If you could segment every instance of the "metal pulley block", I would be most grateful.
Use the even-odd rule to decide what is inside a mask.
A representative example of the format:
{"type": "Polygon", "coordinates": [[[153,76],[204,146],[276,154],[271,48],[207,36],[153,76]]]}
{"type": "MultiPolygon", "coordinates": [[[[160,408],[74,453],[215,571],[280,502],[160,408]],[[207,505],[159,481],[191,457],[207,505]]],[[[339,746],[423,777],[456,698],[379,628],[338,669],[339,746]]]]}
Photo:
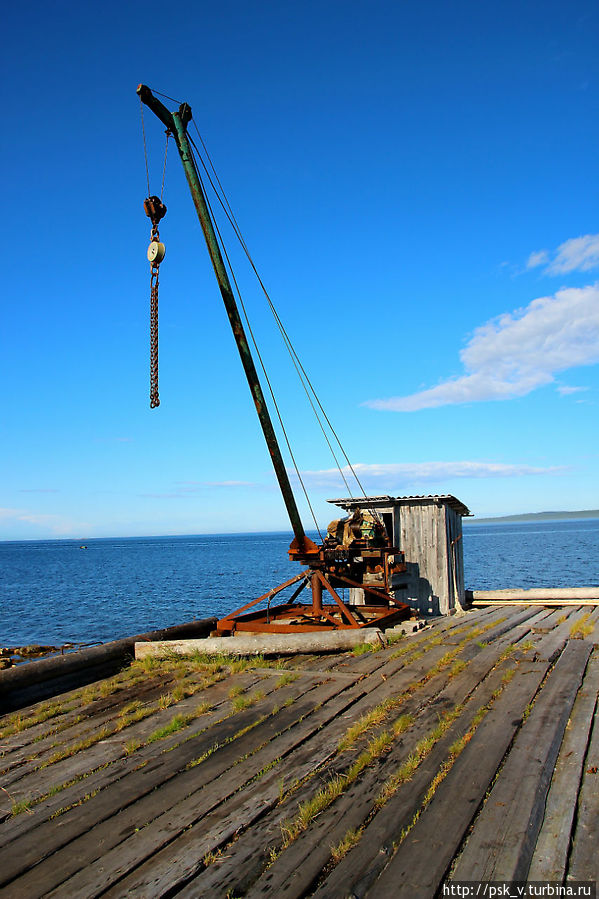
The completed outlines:
{"type": "Polygon", "coordinates": [[[144,209],[147,215],[150,219],[154,227],[156,227],[161,219],[165,216],[167,209],[166,205],[157,196],[153,195],[144,200],[144,209]]]}
{"type": "Polygon", "coordinates": [[[158,266],[163,260],[165,256],[165,245],[161,242],[157,240],[152,240],[149,245],[147,252],[147,256],[148,260],[152,266],[158,266]]]}

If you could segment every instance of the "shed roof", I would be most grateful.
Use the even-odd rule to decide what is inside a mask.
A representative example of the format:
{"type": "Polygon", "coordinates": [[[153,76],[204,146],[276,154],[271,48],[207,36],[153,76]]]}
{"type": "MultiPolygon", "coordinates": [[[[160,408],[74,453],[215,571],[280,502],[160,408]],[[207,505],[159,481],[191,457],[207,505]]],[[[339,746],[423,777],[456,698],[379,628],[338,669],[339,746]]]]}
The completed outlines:
{"type": "Polygon", "coordinates": [[[345,498],[331,499],[327,501],[347,510],[361,507],[372,508],[380,508],[392,506],[413,506],[434,504],[439,505],[446,505],[464,517],[473,515],[469,509],[453,495],[446,494],[444,495],[422,495],[393,497],[388,495],[357,498],[345,498]]]}

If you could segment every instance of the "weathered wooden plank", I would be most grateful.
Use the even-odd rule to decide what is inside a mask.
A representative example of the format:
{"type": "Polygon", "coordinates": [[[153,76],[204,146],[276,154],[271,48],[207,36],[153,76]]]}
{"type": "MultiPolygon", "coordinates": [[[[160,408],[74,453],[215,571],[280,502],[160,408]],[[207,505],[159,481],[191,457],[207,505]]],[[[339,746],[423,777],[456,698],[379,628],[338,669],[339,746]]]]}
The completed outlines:
{"type": "MultiPolygon", "coordinates": [[[[198,673],[176,682],[168,678],[153,684],[151,688],[138,690],[133,694],[129,691],[125,697],[119,692],[111,703],[91,714],[85,711],[85,705],[81,705],[74,711],[72,718],[82,717],[82,720],[74,720],[65,728],[66,721],[61,722],[61,731],[53,732],[51,721],[46,723],[48,735],[30,740],[21,748],[10,753],[8,757],[0,756],[1,782],[5,788],[19,780],[33,769],[43,765],[60,749],[81,741],[106,728],[110,729],[121,717],[123,709],[130,701],[127,697],[135,696],[135,700],[141,713],[155,707],[158,700],[175,684],[193,688],[205,681],[205,676],[198,673]]],[[[127,729],[127,738],[135,729],[137,738],[150,725],[149,718],[133,723],[127,729]]],[[[193,703],[193,696],[181,703],[193,703]]]]}
{"type": "Polygon", "coordinates": [[[537,645],[537,650],[543,659],[550,661],[554,661],[559,655],[570,638],[572,630],[578,622],[584,619],[587,613],[584,608],[577,607],[570,610],[564,609],[563,612],[564,621],[556,626],[547,634],[541,635],[537,645]]]}
{"type": "MultiPolygon", "coordinates": [[[[359,827],[372,809],[375,796],[386,777],[415,746],[419,738],[426,734],[437,721],[442,711],[447,711],[466,698],[489,673],[496,663],[501,647],[476,648],[478,654],[461,674],[450,679],[439,692],[438,683],[430,681],[399,709],[397,713],[411,712],[418,716],[416,725],[403,735],[401,748],[392,750],[369,770],[364,772],[364,776],[325,812],[321,813],[315,823],[297,845],[304,844],[302,858],[291,857],[291,853],[286,853],[288,869],[297,871],[295,882],[298,889],[307,889],[329,858],[331,845],[340,841],[350,827],[359,827]]],[[[230,853],[225,850],[227,858],[201,874],[188,888],[190,897],[195,894],[199,896],[225,895],[229,889],[235,894],[244,893],[261,874],[271,849],[277,851],[280,846],[280,825],[290,814],[286,806],[281,806],[257,825],[237,839],[230,853]]],[[[507,668],[501,666],[494,671],[484,686],[488,696],[499,684],[507,668]]],[[[289,886],[278,881],[268,888],[280,892],[289,886]]],[[[337,773],[337,768],[328,768],[325,777],[330,778],[337,773]]],[[[308,798],[307,791],[302,791],[302,799],[308,798]]],[[[477,701],[483,701],[480,690],[477,701]]]]}
{"type": "Polygon", "coordinates": [[[541,825],[549,784],[566,725],[581,682],[590,652],[590,645],[577,640],[568,643],[535,701],[530,714],[519,733],[490,794],[468,839],[452,875],[455,880],[526,880],[535,844],[541,825]]]}
{"type": "MultiPolygon", "coordinates": [[[[384,686],[387,686],[387,689],[389,685],[383,685],[378,682],[376,683],[379,683],[379,687],[378,688],[380,692],[382,690],[384,686]]],[[[444,648],[440,647],[442,648],[436,648],[441,650],[444,648]]]]}
{"type": "Polygon", "coordinates": [[[599,647],[599,606],[597,608],[588,612],[589,616],[586,623],[590,626],[590,632],[583,637],[596,647],[599,647]]]}
{"type": "MultiPolygon", "coordinates": [[[[444,689],[436,696],[434,690],[422,690],[415,694],[413,707],[408,701],[398,712],[418,712],[417,725],[402,736],[402,746],[399,752],[392,750],[339,799],[316,819],[308,831],[278,858],[272,869],[263,876],[255,888],[256,896],[261,888],[276,895],[299,896],[308,890],[330,857],[330,846],[338,843],[349,829],[361,826],[373,807],[375,795],[390,772],[389,768],[397,767],[415,746],[419,738],[429,732],[438,720],[441,713],[464,701],[495,665],[502,648],[508,641],[509,634],[500,645],[489,646],[482,650],[475,644],[466,647],[460,657],[464,657],[473,647],[478,654],[462,674],[452,678],[444,689]]],[[[243,862],[244,874],[240,876],[234,869],[237,865],[219,865],[222,875],[215,871],[193,882],[198,895],[210,895],[210,890],[216,886],[244,893],[249,884],[247,867],[254,870],[261,865],[254,864],[252,869],[251,853],[260,854],[260,842],[253,844],[249,834],[243,862]],[[227,878],[225,882],[219,880],[223,875],[227,878]]],[[[482,694],[488,698],[499,684],[505,668],[494,671],[492,677],[478,692],[477,703],[486,701],[482,694]]],[[[235,862],[240,850],[240,841],[236,841],[234,853],[235,862]]],[[[337,772],[329,771],[326,777],[331,777],[337,772]]],[[[261,846],[269,844],[267,837],[261,846]]],[[[278,849],[276,842],[271,848],[278,849]]]]}
{"type": "Polygon", "coordinates": [[[498,600],[508,600],[516,598],[527,600],[563,599],[575,601],[584,599],[599,600],[599,587],[565,587],[563,588],[534,588],[530,589],[516,588],[511,588],[496,590],[478,590],[472,591],[473,600],[477,601],[498,600]]]}
{"type": "MultiPolygon", "coordinates": [[[[201,867],[203,854],[208,851],[205,837],[207,823],[204,817],[193,830],[183,832],[171,847],[167,845],[161,850],[165,843],[165,834],[172,836],[172,814],[144,829],[147,840],[143,851],[151,861],[143,865],[119,885],[119,889],[150,891],[166,889],[165,883],[173,884],[189,876],[188,865],[194,871],[201,867]],[[183,846],[188,846],[188,856],[183,851],[183,846]],[[202,852],[198,855],[198,846],[202,846],[202,852]],[[199,841],[198,830],[203,837],[199,841]],[[190,838],[195,832],[195,839],[190,838]]],[[[113,880],[143,861],[143,854],[140,850],[141,842],[128,846],[120,846],[111,862],[109,875],[113,880]],[[125,859],[124,852],[129,852],[125,859]]],[[[68,881],[69,895],[81,888],[83,896],[99,878],[105,889],[107,883],[105,875],[106,861],[106,856],[101,861],[102,870],[97,872],[90,868],[80,876],[68,881]]],[[[261,817],[266,812],[269,800],[263,797],[259,799],[251,798],[245,801],[244,814],[251,816],[245,823],[238,813],[228,827],[233,826],[232,834],[242,826],[248,826],[255,816],[261,817]]],[[[379,701],[394,690],[390,680],[382,681],[375,676],[371,685],[361,682],[359,686],[363,689],[369,688],[379,701]]],[[[336,730],[332,744],[334,748],[341,734],[349,724],[336,716],[332,719],[325,735],[330,742],[330,730],[336,730]]],[[[178,806],[177,819],[181,832],[186,824],[192,823],[178,806]]],[[[408,666],[398,672],[399,680],[409,683],[413,673],[408,666]]],[[[322,760],[322,751],[315,747],[310,770],[314,768],[314,759],[322,760]]],[[[285,769],[291,776],[300,777],[295,767],[290,769],[287,762],[285,769]]],[[[217,832],[220,838],[223,833],[223,821],[219,820],[217,832]]],[[[369,700],[365,697],[365,709],[372,706],[372,695],[369,700]]],[[[436,652],[444,652],[444,647],[435,647],[436,652]]],[[[362,705],[357,702],[354,710],[358,711],[362,705]]],[[[417,670],[422,672],[419,662],[417,670]]],[[[218,843],[210,848],[217,848],[218,843]]]]}
{"type": "MultiPolygon", "coordinates": [[[[248,888],[248,897],[263,895],[284,895],[290,899],[304,895],[313,888],[322,870],[331,858],[331,847],[338,844],[349,830],[361,827],[375,808],[375,800],[387,778],[393,774],[416,748],[420,740],[427,736],[438,721],[440,713],[453,708],[457,702],[465,702],[468,695],[477,690],[476,703],[463,713],[468,720],[480,705],[490,700],[494,690],[498,687],[507,668],[502,667],[494,670],[490,677],[480,684],[471,671],[466,671],[451,680],[447,686],[437,697],[435,702],[430,702],[430,697],[424,690],[413,697],[413,703],[406,704],[405,711],[419,713],[415,723],[387,753],[363,772],[359,779],[313,821],[309,829],[299,836],[258,879],[250,889],[242,874],[226,884],[237,892],[245,892],[248,888]]],[[[206,878],[202,877],[197,883],[198,895],[206,896],[210,894],[206,878]]],[[[328,895],[345,895],[331,890],[328,895]]]]}
{"type": "Polygon", "coordinates": [[[583,775],[588,742],[599,690],[599,654],[595,651],[590,659],[584,679],[575,701],[558,756],[547,800],[543,822],[534,851],[528,876],[530,881],[553,881],[562,882],[565,878],[572,829],[580,785],[583,775]]]}
{"type": "Polygon", "coordinates": [[[367,895],[373,899],[389,895],[391,885],[401,885],[401,889],[415,897],[427,897],[435,894],[500,765],[517,725],[514,721],[506,727],[506,721],[497,718],[491,711],[484,719],[446,777],[437,788],[435,795],[393,857],[385,870],[367,895]]]}
{"type": "MultiPolygon", "coordinates": [[[[36,884],[54,880],[62,870],[60,861],[64,858],[67,868],[86,862],[85,849],[79,848],[74,855],[71,847],[90,843],[86,833],[91,829],[91,845],[87,847],[98,858],[98,845],[114,845],[114,838],[122,839],[121,826],[126,833],[137,826],[141,820],[145,823],[175,804],[235,764],[238,758],[269,738],[263,729],[259,736],[253,730],[235,740],[235,735],[254,722],[273,700],[267,698],[250,709],[217,722],[213,728],[169,752],[164,753],[140,770],[133,770],[130,774],[80,807],[67,812],[55,821],[49,821],[19,839],[19,854],[0,853],[0,883],[12,880],[11,891],[16,895],[24,894],[36,884]],[[186,764],[214,746],[215,742],[224,745],[224,749],[212,756],[198,769],[185,770],[186,764]],[[15,878],[51,854],[51,859],[46,867],[40,864],[17,882],[15,878]],[[118,813],[121,824],[115,825],[111,817],[118,813]]],[[[294,720],[308,714],[315,703],[344,690],[348,683],[336,681],[318,691],[313,697],[309,690],[300,694],[302,698],[287,710],[294,720]]],[[[244,776],[252,778],[252,771],[245,765],[244,776]]],[[[221,789],[217,800],[222,801],[227,792],[221,789]]],[[[292,686],[302,691],[301,681],[292,686]]],[[[286,697],[282,689],[280,698],[283,703],[286,697]]]]}
{"type": "MultiPolygon", "coordinates": [[[[430,654],[426,660],[422,659],[412,665],[405,666],[402,660],[389,660],[385,669],[391,674],[395,669],[398,679],[394,686],[390,678],[383,680],[375,676],[368,682],[362,681],[353,688],[349,688],[344,695],[345,708],[351,711],[349,722],[341,717],[342,709],[335,710],[328,702],[323,711],[328,717],[329,724],[333,724],[336,732],[335,741],[354,718],[372,706],[373,701],[379,701],[392,694],[399,684],[410,684],[416,677],[421,677],[426,674],[431,661],[430,654]]],[[[132,849],[138,856],[138,861],[143,859],[143,851],[149,855],[153,854],[168,837],[172,835],[172,822],[173,814],[169,813],[163,820],[158,820],[149,827],[144,828],[143,835],[148,839],[148,847],[144,850],[140,838],[135,841],[136,845],[132,849]]],[[[181,830],[193,820],[193,816],[188,820],[179,806],[175,816],[181,830]]],[[[442,656],[445,650],[443,646],[435,646],[431,657],[433,662],[442,656]]],[[[274,750],[280,754],[284,750],[279,739],[274,750]]],[[[292,777],[298,775],[286,764],[285,771],[292,777]]],[[[69,882],[69,889],[75,889],[76,883],[69,882]]],[[[218,792],[219,801],[224,798],[224,793],[218,792]]],[[[314,758],[321,758],[316,749],[314,758]]],[[[167,866],[167,871],[171,871],[171,862],[167,866]]],[[[51,860],[56,865],[56,855],[51,860]]],[[[342,684],[347,686],[347,682],[344,678],[342,684]]],[[[258,764],[258,760],[254,758],[254,764],[258,764]]],[[[264,759],[260,759],[260,764],[264,764],[264,759]]],[[[319,727],[324,726],[321,720],[319,727]]],[[[192,814],[199,814],[196,810],[192,814]]]]}
{"type": "MultiPolygon", "coordinates": [[[[311,678],[335,680],[339,690],[319,708],[307,707],[303,718],[290,725],[292,705],[212,753],[198,768],[185,773],[181,758],[173,765],[173,753],[157,752],[158,746],[142,747],[138,760],[151,751],[143,771],[132,771],[131,759],[115,758],[103,772],[97,772],[32,811],[0,826],[12,838],[21,832],[29,842],[31,857],[21,863],[22,874],[5,888],[12,896],[35,897],[55,888],[57,896],[129,895],[154,896],[175,891],[183,897],[225,896],[229,889],[258,889],[265,862],[265,847],[280,847],[280,823],[303,792],[280,805],[281,779],[304,778],[316,769],[317,776],[306,781],[305,795],[312,795],[324,779],[344,770],[337,748],[340,736],[357,717],[385,698],[407,690],[405,702],[396,712],[410,709],[416,714],[415,733],[425,736],[440,713],[461,698],[467,680],[471,697],[485,665],[492,667],[510,643],[523,645],[487,677],[487,684],[501,677],[501,667],[521,659],[518,678],[527,666],[526,657],[540,659],[529,671],[527,687],[568,642],[572,625],[590,610],[579,605],[558,610],[540,607],[488,608],[442,621],[388,649],[359,656],[348,653],[311,661],[297,657],[292,663],[301,670],[307,661],[311,678]],[[457,648],[468,669],[448,679],[448,671],[427,678],[428,672],[446,652],[457,648]],[[96,780],[103,785],[99,794],[84,805],[40,825],[69,796],[76,802],[96,780]],[[204,870],[203,854],[225,847],[230,840],[234,857],[204,870]],[[141,774],[146,772],[156,789],[148,792],[141,774]],[[412,643],[406,655],[393,660],[392,654],[412,643]],[[244,879],[235,878],[235,864],[244,866],[244,879]],[[495,625],[479,636],[473,629],[488,624],[495,625]],[[32,863],[32,876],[24,871],[32,863]]],[[[349,826],[361,825],[371,812],[375,787],[388,772],[391,753],[377,762],[308,828],[272,866],[287,897],[312,890],[330,854],[329,843],[339,840],[349,826]],[[283,868],[299,864],[300,876],[297,882],[283,868]]],[[[381,872],[390,855],[379,852],[387,812],[388,833],[396,832],[406,808],[417,809],[449,746],[460,733],[461,717],[416,771],[415,776],[374,816],[358,846],[328,876],[337,876],[350,857],[355,878],[365,835],[374,843],[374,856],[364,873],[381,872]]],[[[179,710],[178,704],[143,721],[152,730],[179,710]]],[[[446,779],[457,778],[460,759],[465,766],[468,753],[476,760],[474,737],[446,779]]],[[[215,720],[205,735],[227,737],[228,730],[215,720]]],[[[319,886],[321,896],[341,895],[328,879],[319,886]]],[[[5,857],[19,856],[23,840],[7,844],[5,857]]],[[[291,687],[298,699],[306,690],[298,680],[291,687]]],[[[361,883],[349,882],[363,894],[370,884],[368,878],[361,883]]],[[[454,780],[454,793],[460,806],[460,780],[454,780]]],[[[423,814],[430,821],[437,795],[423,814]]],[[[591,648],[591,639],[571,641],[591,648]]],[[[518,720],[513,707],[505,722],[518,720]]],[[[88,750],[82,751],[91,760],[96,757],[88,750]]],[[[592,618],[599,616],[598,608],[591,610],[592,618]]]]}
{"type": "Polygon", "coordinates": [[[67,681],[71,682],[88,683],[92,680],[99,680],[107,674],[94,675],[94,669],[99,672],[108,669],[114,672],[130,658],[133,646],[136,640],[166,639],[179,636],[199,636],[210,631],[217,619],[211,618],[186,623],[161,630],[138,635],[83,649],[63,655],[41,659],[0,672],[0,708],[2,712],[21,707],[31,701],[31,694],[55,695],[60,692],[65,692],[65,688],[56,689],[56,685],[67,681]]]}
{"type": "MultiPolygon", "coordinates": [[[[44,819],[61,808],[68,807],[90,792],[104,788],[123,776],[142,762],[155,764],[158,754],[155,750],[144,748],[132,758],[124,760],[119,759],[108,767],[86,778],[79,784],[65,790],[56,798],[44,801],[43,808],[34,807],[32,815],[22,816],[17,819],[9,819],[0,825],[0,841],[15,838],[40,823],[40,815],[44,819]],[[8,836],[5,828],[9,829],[8,836]]],[[[389,688],[385,688],[384,681],[402,669],[406,669],[402,677],[406,683],[424,676],[432,665],[442,656],[445,650],[442,646],[435,646],[427,652],[426,657],[409,667],[409,655],[396,659],[388,658],[375,661],[371,663],[381,669],[381,681],[373,680],[356,694],[358,698],[372,691],[378,691],[375,701],[379,701],[389,694],[389,688]]],[[[208,698],[214,706],[214,691],[218,689],[228,691],[231,680],[224,685],[210,687],[211,694],[208,698]]],[[[363,705],[357,705],[353,712],[358,715],[368,708],[371,700],[365,699],[363,705]]],[[[187,733],[192,734],[206,726],[202,718],[202,722],[188,728],[187,733]]],[[[219,713],[208,717],[208,723],[220,719],[219,713]]],[[[80,812],[79,817],[84,825],[84,814],[80,812]]],[[[318,673],[314,672],[316,679],[311,685],[318,681],[318,673]]],[[[51,845],[53,841],[52,834],[48,839],[51,845]]],[[[237,675],[235,680],[237,684],[240,675],[237,675]]],[[[164,748],[169,748],[167,741],[164,748]]],[[[207,698],[202,694],[201,699],[207,698]]]]}
{"type": "MultiPolygon", "coordinates": [[[[546,609],[530,608],[523,609],[517,608],[498,616],[494,619],[497,623],[491,630],[485,631],[483,639],[487,643],[492,642],[525,622],[529,622],[529,628],[533,626],[533,622],[541,622],[549,613],[546,609]]],[[[450,645],[459,642],[461,638],[460,634],[454,634],[449,633],[444,639],[444,645],[450,645]]],[[[485,620],[484,624],[481,622],[479,626],[487,627],[492,621],[485,620]]]]}
{"type": "MultiPolygon", "coordinates": [[[[170,884],[174,879],[180,886],[202,868],[204,855],[233,839],[239,831],[252,825],[277,804],[279,795],[278,772],[274,770],[265,775],[259,797],[240,790],[223,808],[219,808],[208,814],[197,824],[181,835],[173,846],[163,850],[146,863],[135,870],[102,895],[110,899],[121,899],[123,895],[140,896],[158,896],[167,894],[170,884]]],[[[301,781],[314,768],[314,756],[310,746],[302,746],[294,760],[294,770],[301,781]]],[[[335,753],[335,745],[329,747],[329,754],[335,753]]]]}
{"type": "Polygon", "coordinates": [[[573,840],[567,875],[568,881],[577,880],[599,882],[599,853],[597,849],[597,835],[599,831],[599,706],[596,705],[591,737],[583,768],[584,772],[578,799],[576,826],[573,836],[573,840]]]}
{"type": "MultiPolygon", "coordinates": [[[[114,692],[90,702],[84,700],[85,690],[93,689],[93,686],[64,693],[51,699],[31,705],[19,712],[5,715],[0,719],[0,733],[15,718],[19,717],[26,721],[33,719],[42,712],[51,709],[58,713],[47,719],[8,736],[2,737],[2,749],[0,757],[10,756],[13,750],[18,750],[52,733],[53,728],[71,723],[79,723],[84,725],[86,719],[92,719],[106,710],[114,707],[116,698],[114,692]],[[66,711],[58,710],[61,705],[66,711]]],[[[139,696],[143,699],[145,691],[158,693],[164,690],[164,680],[148,675],[145,681],[134,679],[130,684],[127,677],[120,674],[111,679],[119,688],[117,706],[120,702],[124,704],[139,696]]]]}
{"type": "MultiPolygon", "coordinates": [[[[564,621],[563,620],[580,608],[578,604],[575,606],[541,607],[546,617],[543,620],[537,627],[539,633],[548,633],[564,621]]],[[[539,608],[537,605],[532,608],[539,608]]]]}
{"type": "MultiPolygon", "coordinates": [[[[358,843],[333,870],[314,894],[321,899],[332,896],[347,896],[364,897],[385,868],[393,852],[393,844],[401,839],[402,831],[412,823],[415,814],[421,806],[431,782],[445,761],[450,748],[458,738],[466,733],[480,705],[476,691],[469,704],[470,715],[462,714],[416,770],[411,779],[404,783],[367,825],[358,843]]],[[[507,745],[520,723],[525,708],[534,696],[546,673],[548,666],[546,662],[531,664],[524,662],[518,668],[516,674],[506,686],[488,714],[493,716],[499,735],[505,732],[507,745]]]]}
{"type": "MultiPolygon", "coordinates": [[[[23,800],[42,796],[55,786],[83,776],[96,769],[123,756],[125,743],[136,738],[137,731],[141,734],[151,732],[156,729],[157,723],[152,724],[152,717],[143,722],[133,723],[119,733],[106,740],[96,742],[84,751],[77,751],[71,756],[39,769],[33,765],[28,769],[19,769],[2,783],[9,790],[13,801],[18,802],[23,800]]],[[[269,689],[261,679],[254,676],[249,679],[254,684],[260,683],[262,689],[268,692],[275,688],[277,679],[274,675],[269,689]]],[[[97,737],[102,730],[94,728],[97,737]]],[[[242,678],[242,683],[248,679],[242,678]]],[[[202,727],[203,722],[197,726],[202,727]]]]}
{"type": "Polygon", "coordinates": [[[364,643],[380,641],[384,642],[383,634],[378,628],[348,629],[284,634],[268,633],[258,634],[244,633],[229,637],[208,637],[201,639],[189,639],[135,643],[135,659],[152,658],[164,658],[174,654],[183,656],[197,653],[239,655],[294,655],[298,653],[330,652],[343,651],[364,643]]]}
{"type": "Polygon", "coordinates": [[[479,626],[484,618],[484,625],[505,615],[501,610],[491,610],[470,612],[465,615],[456,615],[449,618],[438,617],[428,621],[425,629],[406,636],[388,648],[378,652],[356,657],[349,653],[335,655],[328,659],[321,657],[312,661],[305,667],[311,670],[344,670],[366,675],[381,667],[392,654],[400,648],[414,649],[419,648],[426,648],[431,642],[438,638],[441,631],[448,640],[453,632],[468,626],[472,628],[479,626]]]}
{"type": "MultiPolygon", "coordinates": [[[[125,755],[89,774],[81,780],[51,796],[38,805],[34,805],[27,813],[5,819],[0,824],[0,847],[13,840],[21,838],[24,833],[31,830],[50,818],[62,809],[78,804],[89,793],[105,789],[141,765],[161,757],[162,753],[171,749],[181,741],[182,737],[181,733],[177,733],[158,742],[144,746],[130,756],[125,755]]],[[[211,685],[194,697],[198,704],[206,700],[211,710],[190,724],[185,731],[185,737],[189,738],[219,722],[226,715],[225,704],[229,702],[229,694],[232,684],[244,686],[246,690],[256,682],[252,675],[238,674],[233,678],[229,678],[211,685]]],[[[313,685],[319,682],[318,676],[308,676],[307,685],[313,685]]],[[[146,723],[155,728],[157,720],[153,715],[146,723]]],[[[137,734],[137,725],[132,733],[137,734]]]]}
{"type": "MultiPolygon", "coordinates": [[[[81,896],[91,897],[105,890],[132,870],[126,887],[119,883],[115,890],[117,895],[132,888],[130,881],[142,880],[142,895],[161,895],[146,887],[146,868],[150,869],[150,878],[172,877],[174,868],[180,860],[181,846],[191,841],[194,854],[198,846],[198,834],[205,836],[209,821],[215,821],[219,831],[228,827],[233,833],[242,826],[247,814],[250,820],[263,815],[269,803],[277,803],[281,788],[281,769],[266,770],[264,776],[253,783],[256,773],[280,757],[284,758],[284,777],[290,781],[296,777],[303,777],[314,767],[315,759],[321,757],[322,748],[313,746],[311,738],[322,733],[323,722],[333,719],[344,710],[343,702],[350,702],[346,690],[333,700],[336,709],[329,708],[327,703],[315,709],[312,715],[300,714],[303,710],[298,708],[295,713],[299,726],[289,728],[270,745],[257,752],[249,765],[239,764],[227,771],[208,788],[197,791],[149,823],[138,833],[124,834],[125,840],[112,841],[115,849],[107,852],[105,844],[97,863],[89,864],[59,889],[58,896],[64,888],[70,897],[81,896]],[[174,859],[169,855],[174,838],[176,850],[174,859]],[[245,791],[238,789],[249,781],[252,789],[245,791]],[[149,865],[134,869],[149,858],[149,865]],[[289,755],[295,749],[300,760],[289,755]],[[227,800],[224,809],[220,809],[223,800],[227,800]]],[[[215,755],[213,765],[222,767],[219,750],[215,755]]],[[[248,747],[246,739],[240,747],[236,758],[248,747]]],[[[256,743],[264,736],[256,728],[256,743]]],[[[209,850],[203,848],[197,860],[200,865],[203,853],[209,850]]],[[[89,835],[93,842],[98,832],[89,835]]],[[[121,815],[115,825],[120,829],[121,815]]],[[[334,752],[334,742],[327,751],[334,752]]],[[[287,709],[278,714],[283,718],[287,709]]],[[[204,765],[210,766],[211,758],[204,765]]]]}

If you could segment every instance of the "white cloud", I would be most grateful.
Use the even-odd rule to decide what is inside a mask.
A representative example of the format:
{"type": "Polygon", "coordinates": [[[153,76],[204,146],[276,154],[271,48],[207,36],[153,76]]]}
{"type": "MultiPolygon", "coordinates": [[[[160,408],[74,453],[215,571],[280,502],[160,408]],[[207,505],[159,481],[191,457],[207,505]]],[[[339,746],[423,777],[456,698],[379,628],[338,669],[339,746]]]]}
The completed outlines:
{"type": "Polygon", "coordinates": [[[587,235],[567,240],[557,248],[555,257],[546,269],[548,274],[561,274],[576,271],[587,271],[599,266],[599,234],[587,235]]]}
{"type": "Polygon", "coordinates": [[[550,252],[544,249],[531,253],[526,264],[527,269],[535,268],[544,265],[544,274],[559,275],[579,271],[588,271],[599,267],[599,234],[590,234],[574,238],[568,239],[554,250],[550,252]]]}
{"type": "Polygon", "coordinates": [[[553,296],[535,299],[526,308],[503,314],[476,329],[472,337],[460,355],[466,374],[445,381],[434,387],[406,396],[370,400],[365,405],[381,410],[409,411],[470,402],[509,399],[525,395],[537,388],[552,383],[556,372],[575,367],[599,362],[599,284],[579,288],[563,288],[553,296]]]}
{"type": "Polygon", "coordinates": [[[86,522],[77,522],[56,514],[39,513],[24,509],[12,508],[0,508],[0,523],[13,527],[23,525],[43,528],[49,533],[62,536],[84,532],[90,525],[86,522]]]}
{"type": "Polygon", "coordinates": [[[570,386],[562,385],[557,387],[557,392],[561,395],[565,396],[585,391],[586,391],[590,388],[583,386],[570,386]]]}
{"type": "Polygon", "coordinates": [[[548,262],[549,260],[549,254],[547,250],[542,250],[531,253],[527,262],[527,267],[528,269],[537,267],[548,262]]]}
{"type": "MultiPolygon", "coordinates": [[[[443,482],[451,478],[490,478],[519,477],[533,475],[554,475],[562,473],[566,469],[559,467],[534,467],[528,465],[470,461],[434,461],[417,463],[354,464],[353,468],[363,485],[369,484],[373,490],[385,490],[408,489],[407,485],[426,482],[443,482]]],[[[312,488],[331,489],[346,489],[338,469],[327,469],[318,471],[301,471],[305,485],[312,488]]],[[[354,482],[350,468],[346,466],[341,470],[351,487],[354,482]]]]}

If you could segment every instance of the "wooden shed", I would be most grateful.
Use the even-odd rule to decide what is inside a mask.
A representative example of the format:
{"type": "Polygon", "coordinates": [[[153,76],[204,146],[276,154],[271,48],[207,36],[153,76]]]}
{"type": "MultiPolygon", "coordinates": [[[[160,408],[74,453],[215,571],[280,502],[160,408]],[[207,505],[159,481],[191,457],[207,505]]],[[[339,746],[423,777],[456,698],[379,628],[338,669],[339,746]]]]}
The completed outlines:
{"type": "MultiPolygon", "coordinates": [[[[396,598],[407,603],[424,615],[448,614],[464,605],[464,576],[462,534],[462,518],[471,514],[467,507],[453,495],[427,495],[398,497],[384,496],[368,497],[357,499],[332,499],[328,501],[349,512],[357,508],[374,509],[381,517],[394,544],[405,553],[408,570],[394,585],[396,598]]],[[[360,603],[360,591],[352,591],[355,595],[349,601],[360,603]]]]}

